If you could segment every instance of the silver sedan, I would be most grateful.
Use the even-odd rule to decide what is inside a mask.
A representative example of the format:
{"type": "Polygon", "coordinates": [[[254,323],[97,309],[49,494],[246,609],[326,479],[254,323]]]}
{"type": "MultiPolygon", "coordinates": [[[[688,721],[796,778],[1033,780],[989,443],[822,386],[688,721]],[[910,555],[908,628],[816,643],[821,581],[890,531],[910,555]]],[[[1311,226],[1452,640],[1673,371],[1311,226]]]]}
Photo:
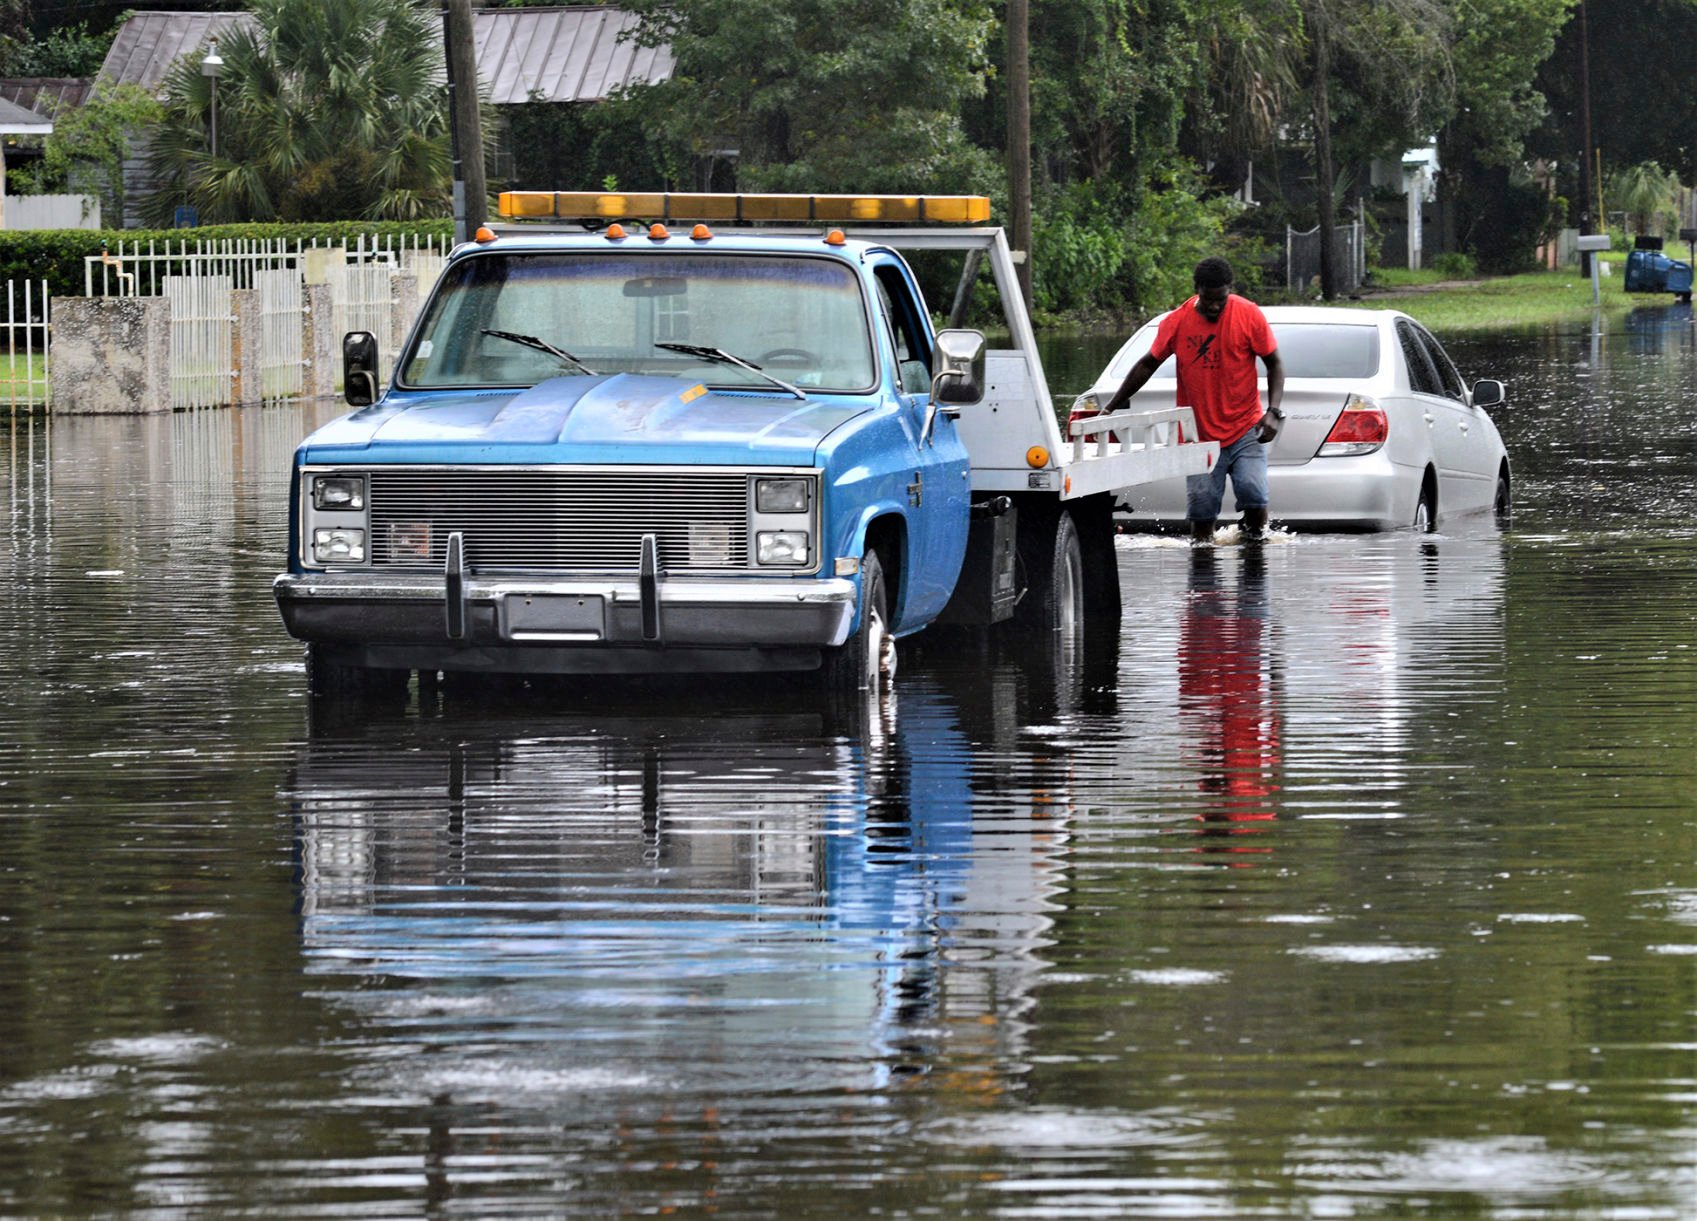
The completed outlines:
{"type": "MultiPolygon", "coordinates": [[[[1511,501],[1510,466],[1501,437],[1485,408],[1505,401],[1503,383],[1484,379],[1468,387],[1438,341],[1413,319],[1397,311],[1295,306],[1265,308],[1287,376],[1282,406],[1288,416],[1269,452],[1269,494],[1272,522],[1314,528],[1435,530],[1440,519],[1491,511],[1506,519],[1511,501]]],[[[1073,408],[1073,419],[1093,415],[1152,344],[1159,317],[1136,331],[1073,408]]],[[[1182,522],[1186,512],[1184,479],[1169,479],[1132,490],[1120,503],[1134,522],[1182,522]]],[[[1169,357],[1129,405],[1131,411],[1173,406],[1176,387],[1173,363],[1169,357]]],[[[1228,489],[1222,516],[1238,511],[1228,489]]]]}

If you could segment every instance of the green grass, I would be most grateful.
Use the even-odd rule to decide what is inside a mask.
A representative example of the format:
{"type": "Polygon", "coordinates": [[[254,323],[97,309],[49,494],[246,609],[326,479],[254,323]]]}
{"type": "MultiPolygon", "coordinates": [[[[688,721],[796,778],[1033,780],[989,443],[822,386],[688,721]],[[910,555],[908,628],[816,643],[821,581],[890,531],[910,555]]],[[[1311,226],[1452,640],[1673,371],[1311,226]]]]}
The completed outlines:
{"type": "MultiPolygon", "coordinates": [[[[1574,267],[1560,270],[1455,282],[1432,270],[1377,269],[1371,273],[1369,285],[1360,300],[1338,303],[1366,308],[1399,308],[1433,330],[1507,330],[1565,322],[1589,322],[1595,313],[1591,281],[1574,267]]],[[[1673,303],[1672,294],[1626,294],[1623,290],[1625,253],[1617,252],[1604,257],[1609,270],[1601,279],[1600,307],[1605,316],[1621,315],[1636,307],[1673,303]]]]}
{"type": "Polygon", "coordinates": [[[9,354],[0,351],[0,405],[44,402],[47,394],[46,377],[46,364],[41,356],[27,353],[9,354]]]}

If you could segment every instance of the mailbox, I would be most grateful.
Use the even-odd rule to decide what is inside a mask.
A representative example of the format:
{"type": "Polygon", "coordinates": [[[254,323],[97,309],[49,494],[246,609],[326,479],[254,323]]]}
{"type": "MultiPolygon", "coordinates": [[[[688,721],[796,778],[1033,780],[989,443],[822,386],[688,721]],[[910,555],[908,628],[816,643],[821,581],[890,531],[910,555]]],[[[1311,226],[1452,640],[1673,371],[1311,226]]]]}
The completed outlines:
{"type": "Polygon", "coordinates": [[[1582,252],[1593,252],[1610,250],[1611,244],[1610,234],[1579,235],[1577,239],[1577,249],[1582,252]]]}

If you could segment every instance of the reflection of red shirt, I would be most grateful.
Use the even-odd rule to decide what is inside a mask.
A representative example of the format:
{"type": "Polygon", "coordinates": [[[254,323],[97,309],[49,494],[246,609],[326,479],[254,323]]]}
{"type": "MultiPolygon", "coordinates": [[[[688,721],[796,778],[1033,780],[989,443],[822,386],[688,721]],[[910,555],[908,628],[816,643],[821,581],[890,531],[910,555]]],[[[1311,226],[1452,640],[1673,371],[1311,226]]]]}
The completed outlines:
{"type": "Polygon", "coordinates": [[[1177,379],[1177,405],[1193,407],[1201,439],[1229,444],[1241,438],[1263,416],[1255,357],[1270,355],[1277,346],[1262,310],[1251,301],[1232,293],[1218,321],[1210,324],[1195,308],[1195,296],[1165,317],[1159,325],[1150,354],[1159,362],[1176,353],[1177,379]]]}

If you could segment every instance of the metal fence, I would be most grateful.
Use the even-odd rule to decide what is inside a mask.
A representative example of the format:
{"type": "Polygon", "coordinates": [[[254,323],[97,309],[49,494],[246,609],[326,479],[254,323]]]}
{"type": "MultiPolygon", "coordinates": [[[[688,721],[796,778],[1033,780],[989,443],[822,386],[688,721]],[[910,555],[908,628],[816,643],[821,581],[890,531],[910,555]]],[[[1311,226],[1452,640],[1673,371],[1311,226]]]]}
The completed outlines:
{"type": "Polygon", "coordinates": [[[446,257],[448,244],[414,235],[364,235],[346,245],[286,240],[150,240],[144,244],[122,242],[98,256],[85,256],[85,296],[135,295],[163,296],[162,281],[169,275],[229,275],[237,289],[253,288],[257,272],[294,267],[303,271],[313,252],[322,251],[332,264],[337,257],[350,264],[382,263],[416,272],[420,285],[432,284],[446,257]]]}
{"type": "MultiPolygon", "coordinates": [[[[1286,256],[1286,287],[1293,292],[1304,292],[1316,284],[1320,275],[1320,228],[1299,232],[1287,225],[1286,256]]],[[[1366,276],[1364,234],[1362,222],[1357,221],[1334,227],[1334,270],[1337,282],[1335,286],[1339,292],[1352,292],[1360,287],[1366,276]]]]}
{"type": "Polygon", "coordinates": [[[44,406],[50,403],[49,365],[51,300],[46,281],[8,281],[5,287],[4,344],[5,364],[0,373],[0,394],[11,409],[21,406],[44,406]]]}
{"type": "MultiPolygon", "coordinates": [[[[179,408],[221,405],[232,401],[235,379],[231,290],[255,289],[259,302],[259,353],[242,352],[244,387],[257,385],[261,399],[300,395],[304,387],[303,317],[308,266],[331,285],[336,333],[366,329],[386,339],[395,332],[395,309],[412,309],[413,299],[397,303],[394,279],[399,270],[411,271],[421,292],[429,289],[445,265],[450,243],[427,236],[364,235],[343,247],[320,241],[171,239],[119,244],[85,260],[85,296],[161,296],[170,300],[172,403],[179,408]]],[[[8,282],[5,325],[9,367],[0,370],[0,394],[13,403],[48,403],[49,301],[45,282],[8,282]]],[[[391,342],[379,343],[385,366],[392,362],[391,342]]]]}
{"type": "Polygon", "coordinates": [[[235,285],[230,275],[165,276],[164,295],[170,300],[170,376],[172,407],[181,409],[231,403],[235,373],[232,342],[231,294],[235,285]]]}
{"type": "Polygon", "coordinates": [[[329,270],[333,312],[332,333],[339,336],[352,331],[367,331],[379,337],[379,383],[386,382],[393,362],[387,339],[393,329],[395,267],[389,263],[373,262],[332,266],[329,270]]]}
{"type": "Polygon", "coordinates": [[[261,398],[274,399],[298,395],[303,389],[304,358],[301,319],[305,307],[301,272],[295,269],[258,270],[254,278],[259,301],[260,349],[257,362],[261,398]]]}

